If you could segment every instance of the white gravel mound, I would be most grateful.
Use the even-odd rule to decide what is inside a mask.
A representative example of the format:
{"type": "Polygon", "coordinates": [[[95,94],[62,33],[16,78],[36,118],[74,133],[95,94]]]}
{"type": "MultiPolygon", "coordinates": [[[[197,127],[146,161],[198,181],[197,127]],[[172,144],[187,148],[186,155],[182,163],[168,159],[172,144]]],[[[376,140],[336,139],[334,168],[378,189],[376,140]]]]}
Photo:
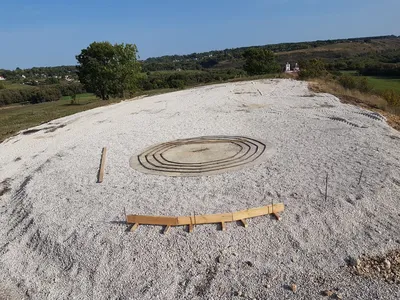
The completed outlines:
{"type": "Polygon", "coordinates": [[[334,289],[346,299],[400,299],[399,285],[352,275],[346,266],[346,259],[363,253],[378,254],[400,247],[400,134],[388,126],[381,116],[350,105],[343,104],[334,96],[327,94],[312,94],[303,82],[288,80],[263,80],[208,86],[121,103],[84,112],[50,122],[24,132],[0,144],[0,297],[20,299],[319,299],[321,291],[334,289]],[[274,155],[260,164],[241,170],[217,175],[197,177],[172,177],[143,174],[132,169],[129,164],[130,157],[153,145],[178,139],[217,135],[253,137],[271,143],[275,149],[274,155]],[[191,235],[181,228],[172,228],[167,236],[160,234],[162,227],[140,226],[134,233],[126,232],[123,213],[177,215],[222,213],[271,204],[285,202],[286,208],[279,222],[268,216],[251,219],[247,229],[231,222],[225,232],[219,230],[217,225],[198,225],[191,235]],[[103,184],[96,183],[101,151],[105,145],[107,149],[106,169],[103,184]],[[328,196],[325,201],[325,177],[328,172],[328,196]],[[286,287],[293,283],[298,286],[295,294],[286,287]]]}

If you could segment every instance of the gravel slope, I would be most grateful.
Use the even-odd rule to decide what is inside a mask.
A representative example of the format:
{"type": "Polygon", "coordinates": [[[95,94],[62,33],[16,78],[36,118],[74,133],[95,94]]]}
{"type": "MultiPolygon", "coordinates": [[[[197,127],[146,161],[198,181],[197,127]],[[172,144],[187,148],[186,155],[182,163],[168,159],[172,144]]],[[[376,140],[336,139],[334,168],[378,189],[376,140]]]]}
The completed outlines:
{"type": "Polygon", "coordinates": [[[0,296],[13,298],[58,299],[320,299],[322,291],[335,289],[346,299],[400,299],[399,285],[353,275],[346,266],[346,259],[350,256],[381,254],[400,247],[400,134],[389,127],[380,116],[350,105],[341,104],[336,97],[326,94],[313,95],[303,82],[288,80],[263,80],[202,87],[121,103],[88,111],[53,121],[16,136],[0,144],[0,256],[0,296]],[[139,173],[129,166],[130,157],[157,143],[205,135],[238,135],[261,139],[271,143],[276,149],[274,156],[262,164],[234,172],[205,177],[164,177],[139,173]],[[134,233],[127,233],[123,213],[179,215],[228,212],[272,203],[285,202],[286,208],[279,223],[270,217],[251,219],[247,229],[230,223],[226,232],[219,231],[216,225],[197,226],[191,235],[182,228],[172,228],[168,235],[161,235],[161,227],[142,226],[134,233]],[[108,147],[105,178],[102,184],[95,183],[103,146],[108,147]],[[328,199],[324,200],[325,178],[329,174],[328,199]],[[292,282],[298,286],[295,294],[287,288],[292,282]]]}

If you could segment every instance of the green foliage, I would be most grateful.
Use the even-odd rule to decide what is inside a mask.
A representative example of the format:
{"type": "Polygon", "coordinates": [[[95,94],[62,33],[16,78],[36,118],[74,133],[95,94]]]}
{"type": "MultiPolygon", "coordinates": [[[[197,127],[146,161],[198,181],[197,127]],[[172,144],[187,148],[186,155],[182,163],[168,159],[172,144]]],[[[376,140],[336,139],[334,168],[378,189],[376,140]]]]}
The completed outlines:
{"type": "Polygon", "coordinates": [[[68,83],[65,83],[57,85],[54,86],[57,87],[59,89],[62,96],[71,96],[73,95],[85,93],[86,91],[82,84],[78,82],[72,82],[68,83]]]}
{"type": "Polygon", "coordinates": [[[5,89],[6,89],[6,87],[4,83],[2,82],[0,82],[0,90],[5,89]]]}
{"type": "Polygon", "coordinates": [[[137,49],[136,45],[128,44],[117,44],[113,45],[108,42],[94,42],[87,48],[82,50],[80,54],[76,56],[79,64],[78,69],[78,76],[80,81],[88,91],[94,92],[98,96],[105,100],[112,96],[122,97],[125,90],[133,90],[140,70],[140,66],[137,60],[137,49]]]}
{"type": "Polygon", "coordinates": [[[175,71],[149,72],[145,74],[141,74],[138,80],[138,87],[142,90],[165,89],[169,88],[180,89],[187,86],[195,86],[200,84],[204,84],[214,82],[219,82],[242,77],[246,75],[244,71],[238,70],[232,69],[234,70],[224,70],[202,71],[175,71]]]}
{"type": "MultiPolygon", "coordinates": [[[[359,70],[360,74],[366,76],[375,76],[396,77],[400,77],[400,63],[377,63],[375,64],[369,64],[359,70]]],[[[400,51],[399,52],[399,56],[398,58],[399,60],[396,62],[400,61],[400,51]]]]}
{"type": "Polygon", "coordinates": [[[59,84],[60,82],[61,81],[57,78],[52,77],[48,78],[45,80],[46,84],[59,84]]]}
{"type": "Polygon", "coordinates": [[[362,77],[357,77],[346,74],[341,76],[340,76],[338,80],[339,82],[344,88],[349,89],[354,89],[367,93],[372,91],[372,88],[367,79],[368,78],[362,77]]]}
{"type": "Polygon", "coordinates": [[[244,66],[244,70],[250,75],[258,75],[274,73],[279,72],[280,68],[278,64],[276,63],[274,54],[272,51],[260,48],[253,48],[246,50],[243,55],[246,61],[244,66]]]}
{"type": "Polygon", "coordinates": [[[80,94],[85,92],[83,87],[80,83],[74,82],[70,82],[72,83],[47,86],[41,86],[35,87],[23,85],[17,86],[11,89],[5,88],[7,89],[0,89],[0,106],[16,103],[28,103],[28,102],[33,104],[42,102],[46,102],[59,100],[61,96],[71,96],[75,94],[80,94]]]}
{"type": "Polygon", "coordinates": [[[8,89],[0,90],[0,106],[9,104],[18,103],[28,103],[28,102],[33,104],[37,103],[46,102],[56,101],[61,98],[61,94],[60,90],[55,87],[44,87],[36,88],[38,87],[33,87],[28,89],[8,89]]]}
{"type": "Polygon", "coordinates": [[[381,94],[383,98],[387,101],[389,105],[394,106],[399,106],[400,104],[400,95],[396,93],[392,90],[387,90],[381,94]]]}
{"type": "Polygon", "coordinates": [[[299,76],[301,79],[314,78],[320,77],[326,75],[327,71],[326,71],[324,62],[322,60],[316,59],[310,59],[312,60],[302,61],[299,64],[300,70],[299,76]]]}

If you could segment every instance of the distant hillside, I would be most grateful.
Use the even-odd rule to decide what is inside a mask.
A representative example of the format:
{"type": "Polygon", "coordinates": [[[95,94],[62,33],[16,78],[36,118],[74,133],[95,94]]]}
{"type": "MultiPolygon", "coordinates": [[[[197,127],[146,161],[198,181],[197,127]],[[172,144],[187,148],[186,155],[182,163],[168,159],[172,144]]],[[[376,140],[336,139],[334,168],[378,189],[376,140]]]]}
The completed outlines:
{"type": "MultiPolygon", "coordinates": [[[[258,46],[252,46],[265,48],[275,52],[279,63],[294,62],[315,58],[323,59],[327,63],[333,66],[338,66],[338,69],[356,69],[360,64],[371,63],[380,63],[385,62],[393,56],[396,63],[400,54],[400,37],[391,35],[387,36],[368,37],[293,43],[286,43],[258,46]]],[[[172,55],[150,58],[142,61],[143,72],[164,71],[189,70],[206,70],[241,69],[244,62],[243,57],[244,51],[252,47],[237,48],[204,52],[185,55],[172,55]]],[[[13,71],[0,69],[0,75],[10,80],[21,80],[22,75],[31,78],[46,78],[50,77],[63,78],[66,76],[70,76],[74,77],[76,70],[75,66],[59,66],[55,67],[46,67],[26,69],[24,70],[18,69],[13,71]]]]}
{"type": "Polygon", "coordinates": [[[149,58],[143,62],[144,71],[173,70],[179,69],[188,70],[215,68],[240,68],[243,63],[243,54],[247,49],[255,47],[265,48],[276,53],[278,61],[282,64],[288,62],[294,62],[306,59],[317,58],[325,59],[328,62],[332,62],[338,59],[349,58],[398,50],[400,49],[400,37],[392,35],[388,36],[368,37],[345,39],[306,42],[292,43],[286,43],[219,50],[199,53],[194,53],[187,55],[174,55],[149,58]]]}

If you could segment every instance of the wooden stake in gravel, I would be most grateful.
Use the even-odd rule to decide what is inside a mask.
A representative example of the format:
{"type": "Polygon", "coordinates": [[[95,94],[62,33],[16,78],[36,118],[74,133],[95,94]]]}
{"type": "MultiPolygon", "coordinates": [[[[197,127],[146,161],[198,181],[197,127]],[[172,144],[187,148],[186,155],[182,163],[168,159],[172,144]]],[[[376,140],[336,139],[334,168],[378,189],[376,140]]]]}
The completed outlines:
{"type": "Polygon", "coordinates": [[[328,194],[328,172],[326,175],[326,180],[325,195],[325,202],[327,200],[328,194]]]}
{"type": "Polygon", "coordinates": [[[363,171],[364,170],[361,170],[359,179],[358,184],[359,186],[360,184],[362,179],[363,171]]]}
{"type": "Polygon", "coordinates": [[[98,175],[98,183],[101,183],[103,181],[104,173],[105,162],[106,152],[107,148],[105,146],[102,151],[101,161],[100,163],[100,167],[98,175]]]}

